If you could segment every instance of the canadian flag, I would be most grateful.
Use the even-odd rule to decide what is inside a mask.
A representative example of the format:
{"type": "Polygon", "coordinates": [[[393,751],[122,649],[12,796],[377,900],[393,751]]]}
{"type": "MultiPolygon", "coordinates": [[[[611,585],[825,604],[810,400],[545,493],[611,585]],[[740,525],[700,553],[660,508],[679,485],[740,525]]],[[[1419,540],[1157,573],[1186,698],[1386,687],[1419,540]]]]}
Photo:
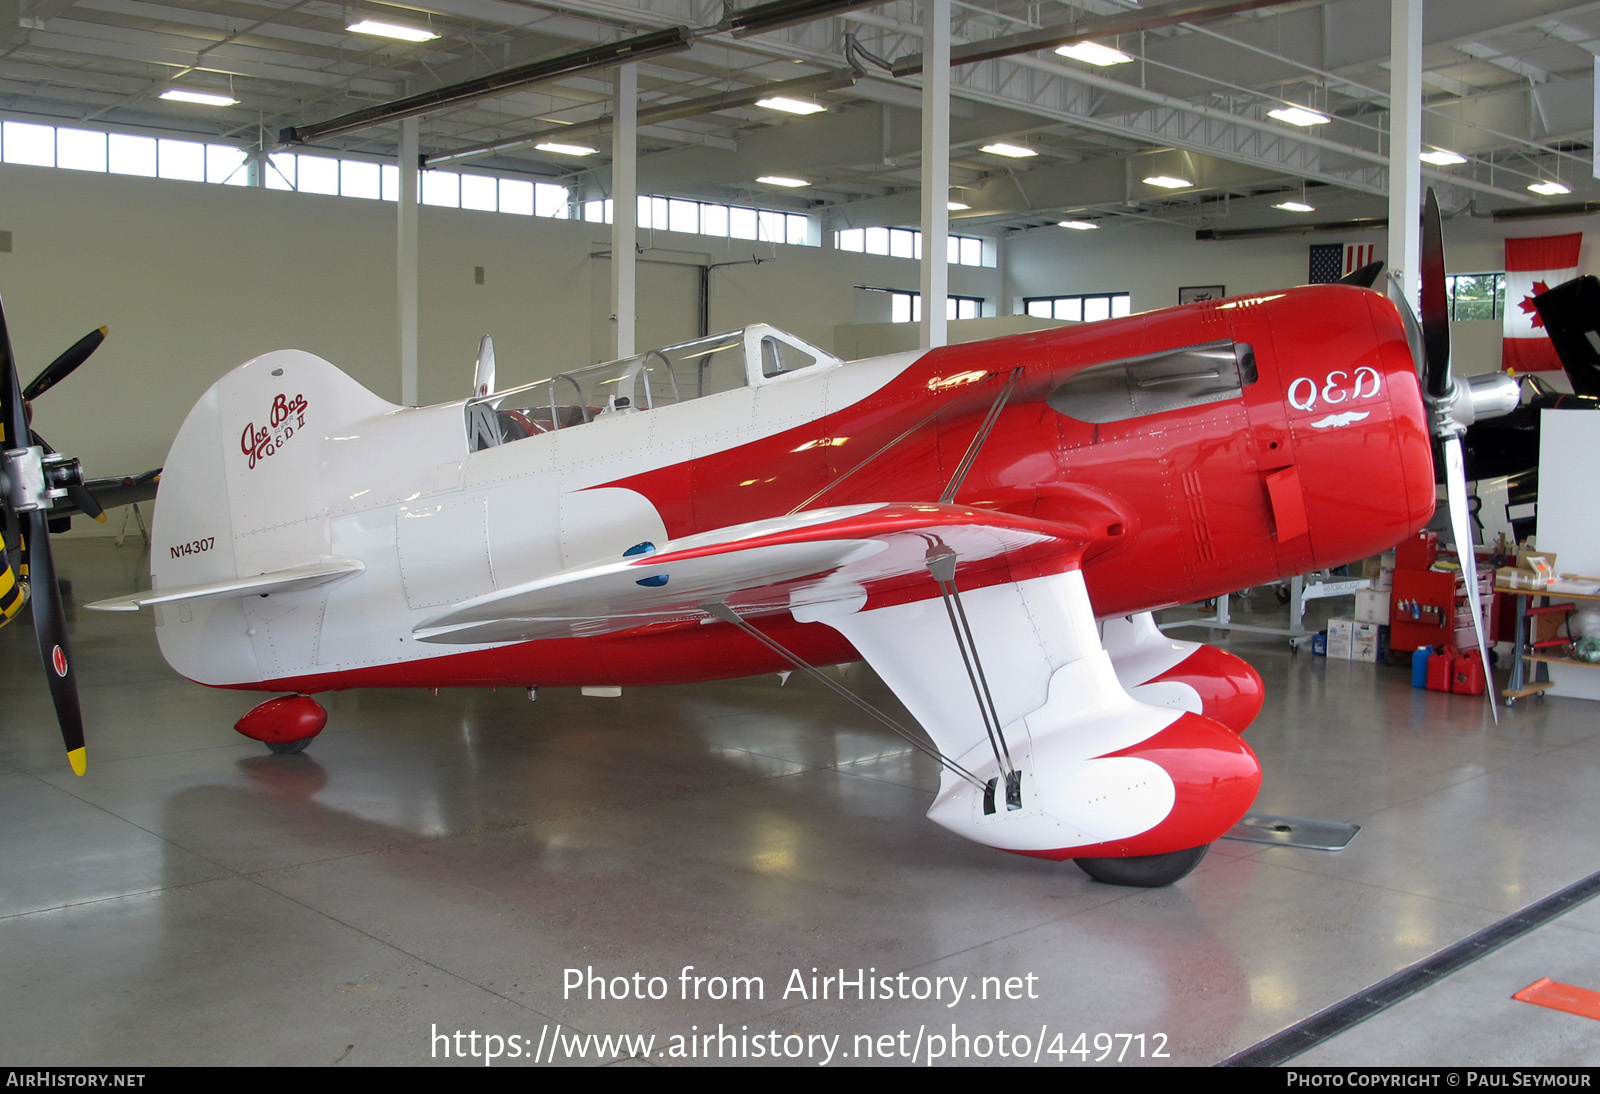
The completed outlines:
{"type": "Polygon", "coordinates": [[[1560,370],[1561,362],[1534,306],[1533,297],[1577,276],[1582,237],[1581,232],[1567,235],[1530,238],[1509,238],[1505,241],[1506,283],[1501,368],[1528,371],[1560,370]]]}

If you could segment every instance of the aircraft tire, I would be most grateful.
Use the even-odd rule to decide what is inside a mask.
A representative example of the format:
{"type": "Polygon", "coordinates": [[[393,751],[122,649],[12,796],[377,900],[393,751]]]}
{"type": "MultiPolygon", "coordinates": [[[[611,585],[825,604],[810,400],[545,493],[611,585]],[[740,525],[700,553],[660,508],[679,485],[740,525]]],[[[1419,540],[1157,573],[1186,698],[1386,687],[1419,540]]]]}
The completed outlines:
{"type": "Polygon", "coordinates": [[[1196,867],[1208,851],[1210,844],[1204,844],[1197,847],[1155,855],[1123,857],[1076,858],[1075,863],[1094,880],[1102,883],[1135,887],[1162,887],[1173,883],[1185,876],[1196,867]]]}
{"type": "Polygon", "coordinates": [[[283,755],[301,754],[309,745],[313,739],[311,736],[286,742],[263,742],[272,753],[283,755]]]}

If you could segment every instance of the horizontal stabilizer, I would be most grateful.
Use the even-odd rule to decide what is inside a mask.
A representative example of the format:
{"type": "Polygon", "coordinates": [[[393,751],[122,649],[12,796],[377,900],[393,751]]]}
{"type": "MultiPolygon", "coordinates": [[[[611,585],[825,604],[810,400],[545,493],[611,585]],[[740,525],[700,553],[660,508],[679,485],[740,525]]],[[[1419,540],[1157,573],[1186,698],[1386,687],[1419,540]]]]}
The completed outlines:
{"type": "Polygon", "coordinates": [[[424,622],[413,631],[420,640],[458,645],[610,633],[653,623],[701,618],[700,604],[721,600],[745,617],[792,610],[814,611],[829,603],[856,601],[888,582],[926,581],[929,596],[937,591],[926,567],[930,556],[943,548],[953,552],[962,571],[984,564],[1065,569],[1076,565],[1090,537],[1076,527],[955,505],[915,503],[831,507],[723,528],[670,541],[651,553],[620,554],[617,561],[571,569],[470,600],[424,622]]]}
{"type": "Polygon", "coordinates": [[[183,601],[263,595],[318,586],[364,570],[364,563],[354,558],[325,558],[317,561],[260,574],[207,583],[150,590],[87,604],[88,609],[102,611],[135,611],[143,607],[183,601]]]}

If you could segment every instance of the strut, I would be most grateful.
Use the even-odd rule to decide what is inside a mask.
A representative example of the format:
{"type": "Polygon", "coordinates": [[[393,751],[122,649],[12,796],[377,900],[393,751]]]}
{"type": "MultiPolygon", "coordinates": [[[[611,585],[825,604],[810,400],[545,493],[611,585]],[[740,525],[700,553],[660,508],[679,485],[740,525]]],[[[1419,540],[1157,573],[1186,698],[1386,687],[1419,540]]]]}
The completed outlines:
{"type": "Polygon", "coordinates": [[[1015,388],[1023,369],[1019,366],[1013,369],[965,452],[940,499],[943,504],[952,504],[958,491],[1005,405],[1015,388]]]}
{"type": "Polygon", "coordinates": [[[875,719],[951,772],[992,797],[992,780],[988,789],[977,776],[943,755],[939,750],[902,725],[896,720],[833,680],[784,646],[757,629],[722,601],[711,601],[700,605],[700,609],[722,621],[731,624],[756,640],[875,719]]]}
{"type": "MultiPolygon", "coordinates": [[[[997,770],[1005,777],[1005,797],[1007,810],[1021,809],[1021,773],[1012,760],[971,629],[955,583],[957,556],[953,550],[937,540],[929,546],[924,563],[938,586],[996,762],[997,770]]],[[[992,814],[995,810],[996,778],[985,784],[985,813],[992,814]]]]}

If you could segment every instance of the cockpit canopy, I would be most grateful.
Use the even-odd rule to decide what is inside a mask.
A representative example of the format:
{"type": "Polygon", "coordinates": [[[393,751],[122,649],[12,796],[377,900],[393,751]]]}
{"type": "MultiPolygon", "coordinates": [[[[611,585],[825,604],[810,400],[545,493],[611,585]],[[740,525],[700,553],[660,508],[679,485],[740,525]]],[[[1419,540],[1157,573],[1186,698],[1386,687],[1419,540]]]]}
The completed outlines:
{"type": "Polygon", "coordinates": [[[816,365],[841,363],[838,358],[767,324],[756,325],[562,373],[541,381],[468,400],[465,421],[472,451],[590,422],[602,415],[650,410],[743,387],[768,383],[790,373],[816,365]]]}

